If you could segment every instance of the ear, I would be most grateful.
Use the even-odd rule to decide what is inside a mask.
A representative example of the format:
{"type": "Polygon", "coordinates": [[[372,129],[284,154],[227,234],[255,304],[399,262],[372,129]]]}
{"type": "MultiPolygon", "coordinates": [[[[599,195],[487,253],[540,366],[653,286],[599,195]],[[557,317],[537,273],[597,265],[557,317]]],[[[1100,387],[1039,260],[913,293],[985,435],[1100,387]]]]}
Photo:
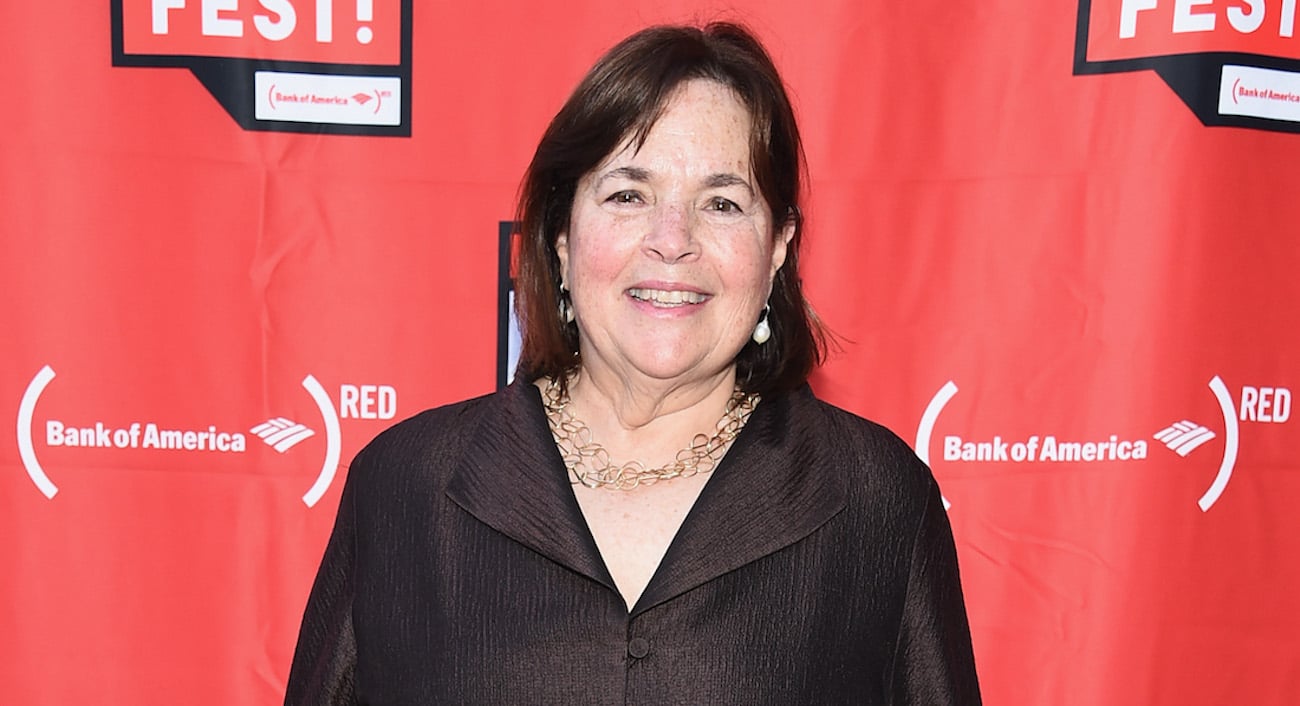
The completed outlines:
{"type": "Polygon", "coordinates": [[[559,260],[560,268],[559,272],[562,289],[568,289],[568,259],[567,232],[562,232],[558,236],[555,242],[555,248],[557,256],[559,260]]]}
{"type": "Polygon", "coordinates": [[[785,261],[789,244],[792,239],[797,227],[797,221],[793,218],[788,218],[775,239],[773,245],[771,267],[769,277],[774,278],[777,272],[785,261]]]}

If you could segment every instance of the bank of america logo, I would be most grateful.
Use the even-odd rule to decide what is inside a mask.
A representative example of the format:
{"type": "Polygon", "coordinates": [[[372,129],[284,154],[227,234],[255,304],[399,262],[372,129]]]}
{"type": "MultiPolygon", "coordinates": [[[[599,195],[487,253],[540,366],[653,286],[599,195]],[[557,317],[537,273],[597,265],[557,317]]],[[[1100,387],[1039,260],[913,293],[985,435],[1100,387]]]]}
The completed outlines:
{"type": "Polygon", "coordinates": [[[1182,420],[1154,434],[1154,438],[1184,458],[1193,451],[1216,436],[1210,429],[1189,420],[1182,420]]]}
{"type": "Polygon", "coordinates": [[[306,426],[283,417],[277,417],[268,420],[252,428],[251,432],[257,436],[265,443],[282,454],[300,442],[314,435],[314,431],[306,426]]]}

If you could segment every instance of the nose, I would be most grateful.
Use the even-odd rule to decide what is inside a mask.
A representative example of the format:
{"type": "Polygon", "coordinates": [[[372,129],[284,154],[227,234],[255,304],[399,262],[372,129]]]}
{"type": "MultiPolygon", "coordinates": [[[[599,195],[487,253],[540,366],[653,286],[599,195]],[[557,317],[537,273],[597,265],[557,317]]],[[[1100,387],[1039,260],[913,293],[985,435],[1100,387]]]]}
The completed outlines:
{"type": "Polygon", "coordinates": [[[669,264],[688,261],[698,254],[698,245],[693,233],[694,225],[689,209],[677,204],[662,204],[655,212],[653,222],[643,244],[645,250],[649,255],[669,264]]]}

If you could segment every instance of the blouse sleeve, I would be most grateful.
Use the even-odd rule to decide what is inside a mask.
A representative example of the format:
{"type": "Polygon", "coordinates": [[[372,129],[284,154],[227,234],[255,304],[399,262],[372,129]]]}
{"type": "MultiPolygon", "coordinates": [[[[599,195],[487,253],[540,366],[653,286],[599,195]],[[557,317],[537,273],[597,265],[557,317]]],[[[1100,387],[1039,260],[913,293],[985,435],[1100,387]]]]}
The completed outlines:
{"type": "Polygon", "coordinates": [[[356,704],[355,688],[356,646],[352,620],[352,607],[354,591],[355,537],[354,483],[345,484],[336,520],[306,606],[292,663],[284,702],[286,706],[311,706],[356,704]]]}
{"type": "Polygon", "coordinates": [[[978,706],[981,702],[968,623],[961,591],[956,552],[951,531],[937,487],[933,482],[913,548],[904,609],[893,668],[891,703],[897,706],[920,704],[932,706],[978,706]]]}

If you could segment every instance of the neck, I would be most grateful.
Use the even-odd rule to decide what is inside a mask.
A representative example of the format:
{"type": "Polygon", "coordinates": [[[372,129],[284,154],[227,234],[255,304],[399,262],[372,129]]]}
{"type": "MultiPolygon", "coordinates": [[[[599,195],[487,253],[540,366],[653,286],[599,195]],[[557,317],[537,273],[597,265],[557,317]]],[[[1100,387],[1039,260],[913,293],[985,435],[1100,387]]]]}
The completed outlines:
{"type": "Polygon", "coordinates": [[[698,434],[712,434],[718,421],[724,413],[735,388],[734,368],[730,367],[711,377],[686,383],[652,380],[638,383],[616,376],[583,369],[569,381],[569,412],[589,428],[593,439],[608,450],[612,458],[622,461],[637,461],[650,465],[670,463],[678,452],[698,434]]]}
{"type": "Polygon", "coordinates": [[[609,374],[602,375],[599,371],[583,369],[570,381],[570,398],[575,407],[609,419],[623,430],[631,432],[674,418],[684,420],[697,415],[703,424],[710,425],[724,409],[735,388],[734,367],[729,367],[712,376],[687,382],[654,380],[632,380],[621,376],[609,374]]]}
{"type": "Polygon", "coordinates": [[[688,478],[712,472],[744,426],[758,401],[757,396],[743,394],[737,389],[728,401],[726,412],[715,424],[711,435],[696,434],[689,445],[679,450],[670,464],[648,465],[636,459],[620,462],[613,460],[606,448],[594,440],[590,429],[568,411],[568,396],[561,391],[559,382],[549,381],[543,391],[543,398],[552,435],[563,456],[574,483],[591,488],[610,488],[630,490],[677,478],[688,478]]]}

